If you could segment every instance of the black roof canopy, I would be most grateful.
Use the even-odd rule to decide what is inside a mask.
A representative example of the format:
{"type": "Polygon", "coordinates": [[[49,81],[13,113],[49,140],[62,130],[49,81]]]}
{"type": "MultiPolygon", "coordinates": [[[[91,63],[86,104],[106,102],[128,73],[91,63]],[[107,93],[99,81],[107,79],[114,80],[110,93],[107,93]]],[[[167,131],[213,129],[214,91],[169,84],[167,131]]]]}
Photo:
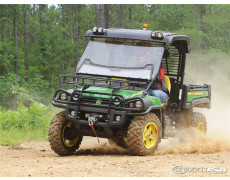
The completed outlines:
{"type": "Polygon", "coordinates": [[[190,51],[190,40],[188,36],[180,34],[176,34],[163,31],[155,31],[163,33],[163,37],[164,37],[162,40],[156,39],[151,38],[151,35],[152,31],[146,30],[128,29],[124,29],[112,28],[110,29],[103,29],[104,33],[102,34],[94,34],[92,30],[93,29],[88,30],[85,35],[85,37],[102,38],[100,37],[109,38],[113,38],[130,39],[147,41],[158,42],[167,43],[172,45],[176,45],[178,43],[182,43],[182,44],[184,51],[184,52],[189,53],[190,51]]]}

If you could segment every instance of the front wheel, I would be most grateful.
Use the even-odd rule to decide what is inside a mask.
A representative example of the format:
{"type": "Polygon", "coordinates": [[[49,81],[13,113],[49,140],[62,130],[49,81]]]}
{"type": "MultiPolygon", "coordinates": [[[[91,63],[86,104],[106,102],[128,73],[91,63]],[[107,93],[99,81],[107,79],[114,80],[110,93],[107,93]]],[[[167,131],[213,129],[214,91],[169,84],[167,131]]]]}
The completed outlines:
{"type": "Polygon", "coordinates": [[[127,134],[127,141],[129,150],[133,153],[137,155],[147,155],[151,154],[157,149],[158,145],[161,141],[162,129],[161,124],[158,117],[154,114],[153,113],[149,113],[149,114],[142,116],[138,116],[134,117],[129,126],[127,134]]]}
{"type": "Polygon", "coordinates": [[[48,134],[50,145],[52,150],[54,150],[54,152],[62,156],[73,155],[76,150],[78,149],[80,145],[82,140],[82,136],[78,136],[73,122],[65,118],[64,112],[60,112],[55,116],[51,122],[48,134]]]}

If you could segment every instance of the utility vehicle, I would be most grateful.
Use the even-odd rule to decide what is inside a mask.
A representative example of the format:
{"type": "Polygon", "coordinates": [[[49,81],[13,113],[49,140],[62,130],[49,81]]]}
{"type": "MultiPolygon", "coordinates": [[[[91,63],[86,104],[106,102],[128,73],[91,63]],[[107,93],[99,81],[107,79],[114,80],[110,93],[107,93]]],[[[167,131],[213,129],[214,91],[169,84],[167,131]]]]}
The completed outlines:
{"type": "Polygon", "coordinates": [[[178,128],[192,126],[206,134],[207,128],[207,123],[205,117],[200,113],[192,111],[194,107],[211,108],[211,86],[206,84],[202,85],[183,84],[184,78],[186,54],[190,52],[190,41],[188,36],[161,31],[150,31],[145,28],[143,30],[127,29],[106,29],[94,27],[86,32],[85,36],[90,38],[88,44],[76,68],[76,74],[72,75],[64,75],[60,76],[60,84],[61,88],[56,91],[53,98],[53,105],[65,110],[56,115],[51,123],[48,135],[50,144],[54,152],[62,156],[71,155],[78,149],[82,140],[83,136],[90,136],[106,138],[120,146],[128,148],[130,152],[136,155],[148,155],[154,152],[157,148],[162,138],[166,138],[172,136],[178,128]],[[168,89],[169,95],[167,103],[162,104],[158,97],[151,96],[147,93],[156,80],[156,76],[162,62],[166,73],[164,77],[165,83],[168,89]],[[64,87],[71,85],[71,89],[64,87]]]}

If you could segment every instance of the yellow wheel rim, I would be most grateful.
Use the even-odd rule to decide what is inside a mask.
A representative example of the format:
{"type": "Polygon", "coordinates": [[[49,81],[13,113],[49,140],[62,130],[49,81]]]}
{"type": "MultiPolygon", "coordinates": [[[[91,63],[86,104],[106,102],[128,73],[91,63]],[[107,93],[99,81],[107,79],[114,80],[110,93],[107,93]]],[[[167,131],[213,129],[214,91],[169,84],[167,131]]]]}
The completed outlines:
{"type": "Polygon", "coordinates": [[[205,130],[203,122],[199,122],[197,126],[197,130],[201,131],[201,132],[205,133],[205,130]]]}
{"type": "Polygon", "coordinates": [[[62,134],[62,140],[65,145],[65,146],[69,147],[73,147],[77,142],[79,138],[78,136],[72,139],[69,139],[65,137],[65,132],[69,129],[67,128],[71,128],[73,126],[73,122],[70,122],[66,123],[66,124],[63,129],[62,134]]]}
{"type": "Polygon", "coordinates": [[[145,127],[143,133],[143,143],[146,149],[150,149],[151,148],[156,144],[158,131],[157,132],[157,127],[155,123],[151,122],[149,122],[145,127]]]}

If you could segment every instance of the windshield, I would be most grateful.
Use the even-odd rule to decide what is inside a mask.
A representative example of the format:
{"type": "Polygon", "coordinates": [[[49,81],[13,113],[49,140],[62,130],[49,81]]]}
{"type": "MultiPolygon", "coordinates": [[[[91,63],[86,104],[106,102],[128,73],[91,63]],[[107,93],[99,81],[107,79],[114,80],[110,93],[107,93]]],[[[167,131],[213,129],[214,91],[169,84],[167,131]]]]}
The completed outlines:
{"type": "MultiPolygon", "coordinates": [[[[93,64],[119,69],[120,74],[124,74],[124,69],[126,72],[126,77],[128,72],[133,73],[135,72],[130,69],[135,69],[136,73],[138,69],[144,69],[147,65],[151,65],[153,72],[148,72],[155,76],[158,72],[162,57],[164,51],[164,47],[160,46],[157,47],[150,43],[151,42],[146,42],[134,40],[123,40],[119,39],[119,41],[109,41],[105,39],[99,39],[97,40],[91,40],[86,48],[84,53],[80,60],[78,66],[78,70],[81,66],[83,62],[84,63],[86,59],[91,61],[92,65],[93,64]]],[[[132,77],[134,74],[128,74],[128,77],[132,77]]],[[[104,72],[98,72],[95,74],[100,74],[104,72]]],[[[101,69],[96,68],[94,71],[97,70],[101,69]]],[[[150,76],[148,73],[148,80],[150,76]]],[[[115,75],[119,76],[119,73],[115,75]]],[[[108,75],[113,75],[111,73],[108,75]]],[[[107,75],[109,74],[105,74],[103,75],[107,75]]]]}

